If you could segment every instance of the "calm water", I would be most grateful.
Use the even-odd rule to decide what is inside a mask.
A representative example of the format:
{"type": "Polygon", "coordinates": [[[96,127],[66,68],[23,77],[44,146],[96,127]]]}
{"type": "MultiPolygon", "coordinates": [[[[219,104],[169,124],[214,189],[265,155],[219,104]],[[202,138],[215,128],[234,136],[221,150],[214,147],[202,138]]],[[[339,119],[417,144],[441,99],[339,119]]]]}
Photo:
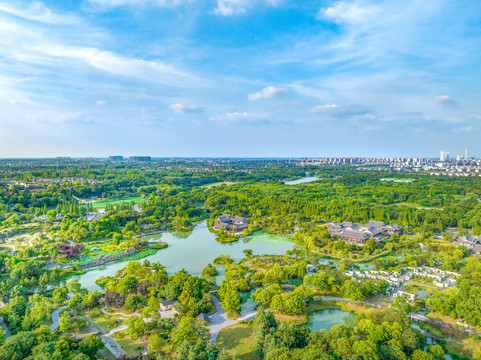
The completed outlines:
{"type": "Polygon", "coordinates": [[[335,309],[327,309],[314,312],[309,315],[308,320],[307,327],[312,331],[316,330],[319,331],[323,329],[330,330],[333,326],[338,325],[343,325],[350,326],[354,325],[355,314],[350,312],[343,311],[335,309]]]}
{"type": "MultiPolygon", "coordinates": [[[[159,234],[145,236],[144,238],[154,242],[161,241],[168,243],[168,247],[159,251],[154,255],[138,260],[142,262],[147,259],[151,262],[159,262],[166,267],[166,271],[171,274],[184,269],[193,275],[200,276],[203,269],[217,257],[221,255],[229,255],[237,261],[245,257],[243,250],[250,249],[256,254],[284,255],[286,251],[292,249],[295,245],[291,240],[290,236],[280,236],[263,233],[256,233],[233,243],[223,244],[216,241],[215,236],[208,228],[204,221],[194,227],[192,232],[167,232],[159,234]]],[[[105,276],[112,276],[126,265],[126,262],[115,262],[101,266],[92,268],[84,274],[77,277],[82,286],[91,291],[101,289],[95,283],[95,279],[105,276]]],[[[219,273],[218,282],[223,277],[225,270],[218,266],[219,273]]]]}
{"type": "Polygon", "coordinates": [[[306,177],[299,179],[290,181],[286,181],[285,184],[289,185],[293,185],[303,183],[310,182],[318,180],[318,177],[306,177]]]}
{"type": "Polygon", "coordinates": [[[404,183],[408,183],[415,182],[415,179],[401,179],[387,178],[383,178],[379,180],[381,181],[388,182],[393,181],[391,182],[404,183]]]}

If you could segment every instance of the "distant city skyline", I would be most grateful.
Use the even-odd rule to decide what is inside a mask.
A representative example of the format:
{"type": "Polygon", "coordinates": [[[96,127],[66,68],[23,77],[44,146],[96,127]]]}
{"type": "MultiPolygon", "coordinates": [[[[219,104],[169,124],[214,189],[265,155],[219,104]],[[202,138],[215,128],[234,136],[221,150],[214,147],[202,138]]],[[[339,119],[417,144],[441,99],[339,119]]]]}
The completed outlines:
{"type": "Polygon", "coordinates": [[[0,0],[0,158],[29,157],[107,157],[112,155],[166,157],[412,157],[439,158],[441,150],[455,159],[468,148],[470,156],[481,158],[481,67],[479,61],[481,50],[481,7],[478,0],[392,1],[366,0],[325,1],[263,0],[55,0],[48,1],[0,0]]]}

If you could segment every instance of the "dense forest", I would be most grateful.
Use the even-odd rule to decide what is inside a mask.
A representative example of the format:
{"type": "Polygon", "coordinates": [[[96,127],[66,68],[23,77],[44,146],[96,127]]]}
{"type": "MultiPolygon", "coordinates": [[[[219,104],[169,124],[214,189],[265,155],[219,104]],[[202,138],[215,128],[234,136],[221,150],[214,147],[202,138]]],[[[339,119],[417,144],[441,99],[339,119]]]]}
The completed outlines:
{"type": "MultiPolygon", "coordinates": [[[[207,318],[216,311],[216,298],[230,320],[239,317],[246,300],[256,303],[257,316],[237,324],[251,342],[250,358],[271,360],[292,358],[346,360],[441,359],[447,351],[455,358],[447,343],[427,345],[425,336],[410,324],[407,315],[411,313],[430,314],[443,321],[462,322],[476,329],[481,328],[481,259],[464,246],[458,246],[452,235],[481,234],[481,182],[475,177],[438,177],[417,173],[394,175],[406,182],[394,182],[379,180],[394,174],[388,172],[360,170],[352,166],[299,166],[274,162],[213,162],[169,161],[138,164],[77,161],[0,162],[0,314],[12,337],[0,330],[0,359],[23,360],[86,360],[112,357],[95,331],[84,333],[93,323],[112,328],[121,327],[118,343],[134,345],[146,354],[119,357],[125,359],[239,359],[226,345],[211,343],[207,318]],[[161,263],[142,262],[143,254],[151,254],[163,247],[152,247],[141,237],[146,233],[169,231],[191,231],[200,221],[206,221],[211,230],[214,222],[222,213],[248,218],[249,224],[240,236],[216,232],[217,241],[241,241],[239,237],[260,233],[289,235],[294,247],[284,255],[257,254],[245,249],[243,259],[236,261],[225,254],[206,264],[201,276],[194,276],[183,270],[169,275],[161,263]],[[405,290],[417,292],[422,285],[429,295],[409,303],[403,298],[391,298],[392,289],[386,280],[372,279],[357,280],[345,275],[347,270],[362,270],[366,264],[374,271],[397,272],[406,267],[429,267],[460,273],[455,285],[448,289],[433,289],[432,282],[408,284],[405,290]],[[366,224],[370,219],[403,226],[403,233],[389,236],[380,241],[369,240],[362,247],[343,242],[328,233],[326,224],[335,220],[366,224]],[[87,272],[80,264],[99,257],[120,254],[133,250],[125,265],[113,276],[101,276],[96,282],[101,290],[87,291],[72,276],[87,272]],[[355,324],[334,326],[328,331],[312,331],[305,326],[309,313],[329,307],[357,312],[355,324]],[[159,316],[163,303],[176,307],[171,319],[159,316]],[[288,185],[285,181],[315,175],[317,181],[288,185]],[[62,310],[57,328],[49,330],[55,310],[62,310]],[[326,301],[325,297],[346,300],[350,305],[326,301]],[[369,302],[376,302],[382,310],[369,308],[369,302]]],[[[474,333],[470,339],[450,326],[450,335],[474,348],[481,343],[474,333]]],[[[481,357],[472,349],[458,359],[481,357]]],[[[447,328],[436,328],[437,334],[446,335],[447,328]]]]}

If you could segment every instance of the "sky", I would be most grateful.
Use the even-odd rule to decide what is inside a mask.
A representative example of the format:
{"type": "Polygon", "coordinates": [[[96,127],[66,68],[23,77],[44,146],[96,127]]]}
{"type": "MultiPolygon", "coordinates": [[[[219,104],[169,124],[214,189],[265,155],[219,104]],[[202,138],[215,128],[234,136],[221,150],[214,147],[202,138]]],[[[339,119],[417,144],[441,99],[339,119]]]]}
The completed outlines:
{"type": "Polygon", "coordinates": [[[342,0],[56,0],[34,1],[0,0],[0,157],[30,157],[131,155],[217,157],[263,157],[438,156],[441,150],[456,156],[468,149],[470,156],[481,157],[481,8],[479,0],[342,0]]]}

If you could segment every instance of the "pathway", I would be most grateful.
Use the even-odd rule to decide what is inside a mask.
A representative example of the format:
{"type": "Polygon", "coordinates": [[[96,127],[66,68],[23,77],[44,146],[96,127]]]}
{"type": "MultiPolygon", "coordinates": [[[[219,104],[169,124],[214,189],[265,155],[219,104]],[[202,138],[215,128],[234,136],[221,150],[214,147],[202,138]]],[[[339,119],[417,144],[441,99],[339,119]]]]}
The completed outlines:
{"type": "Polygon", "coordinates": [[[11,247],[12,249],[12,254],[15,254],[16,250],[15,246],[14,245],[6,244],[2,244],[2,246],[11,247]]]}
{"type": "Polygon", "coordinates": [[[110,335],[108,336],[112,335],[117,332],[124,330],[128,328],[128,325],[123,325],[121,326],[120,326],[111,330],[106,333],[104,334],[106,335],[110,335]]]}
{"type": "Polygon", "coordinates": [[[50,326],[50,330],[52,331],[56,330],[59,326],[59,323],[60,313],[66,309],[67,307],[68,306],[64,306],[57,309],[53,312],[51,316],[53,325],[50,326]]]}
{"type": "Polygon", "coordinates": [[[117,358],[123,355],[128,355],[125,351],[110,335],[106,334],[100,336],[106,348],[117,358]]]}
{"type": "Polygon", "coordinates": [[[129,326],[125,325],[121,326],[108,331],[106,330],[97,323],[93,321],[89,316],[83,316],[90,324],[94,328],[95,328],[101,332],[100,336],[106,348],[117,358],[123,355],[128,355],[118,343],[113,339],[111,335],[112,335],[116,332],[124,330],[129,326]]]}
{"type": "Polygon", "coordinates": [[[106,311],[107,306],[105,306],[105,307],[101,309],[104,314],[111,315],[121,315],[126,317],[130,317],[135,316],[141,317],[141,315],[136,312],[135,312],[131,314],[126,314],[122,312],[117,312],[111,313],[106,311]]]}
{"type": "Polygon", "coordinates": [[[216,312],[207,316],[209,322],[207,326],[206,326],[209,330],[211,335],[211,339],[214,344],[216,344],[217,334],[224,328],[236,324],[240,321],[245,320],[249,320],[255,317],[257,310],[248,313],[235,319],[228,319],[225,311],[222,306],[220,302],[216,297],[212,295],[212,299],[217,310],[216,312]]]}

